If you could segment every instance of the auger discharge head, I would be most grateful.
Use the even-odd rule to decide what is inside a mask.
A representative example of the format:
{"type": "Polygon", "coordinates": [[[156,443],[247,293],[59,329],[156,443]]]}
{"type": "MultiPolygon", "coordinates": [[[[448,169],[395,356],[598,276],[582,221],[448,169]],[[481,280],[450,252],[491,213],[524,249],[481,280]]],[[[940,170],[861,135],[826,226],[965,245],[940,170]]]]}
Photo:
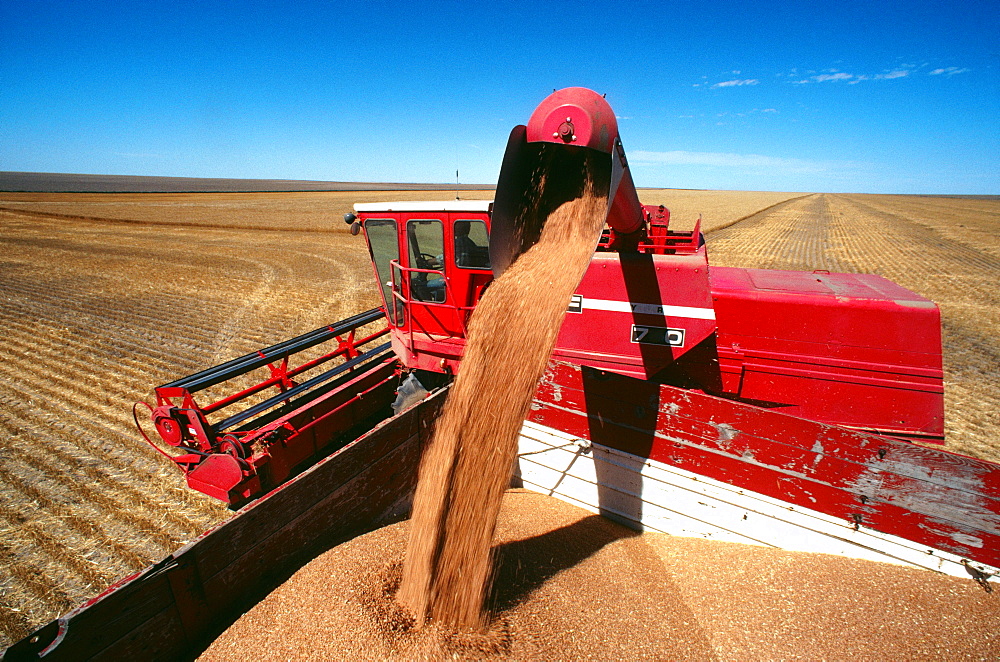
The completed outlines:
{"type": "Polygon", "coordinates": [[[539,104],[526,125],[518,125],[511,130],[498,181],[493,211],[490,244],[490,258],[495,276],[499,276],[519,255],[537,242],[546,218],[563,203],[582,196],[589,186],[594,195],[608,197],[607,223],[611,231],[611,246],[620,250],[633,249],[643,233],[644,225],[641,205],[638,199],[619,136],[615,114],[603,96],[586,88],[573,87],[555,91],[539,104]]]}

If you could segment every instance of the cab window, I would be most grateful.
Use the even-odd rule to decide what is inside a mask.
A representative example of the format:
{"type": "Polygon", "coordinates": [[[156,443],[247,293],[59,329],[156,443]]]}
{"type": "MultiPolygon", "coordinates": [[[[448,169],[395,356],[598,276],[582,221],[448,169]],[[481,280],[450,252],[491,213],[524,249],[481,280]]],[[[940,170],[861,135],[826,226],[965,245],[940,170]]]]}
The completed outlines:
{"type": "Polygon", "coordinates": [[[458,267],[468,268],[487,269],[491,268],[488,247],[489,241],[488,232],[485,222],[481,220],[456,220],[454,224],[454,240],[455,262],[458,267]]]}
{"type": "Polygon", "coordinates": [[[409,267],[424,270],[432,270],[438,273],[418,272],[410,272],[410,291],[412,299],[428,302],[444,302],[446,298],[445,280],[442,272],[444,247],[443,226],[441,220],[410,220],[407,225],[407,235],[409,250],[409,267]]]}
{"type": "Polygon", "coordinates": [[[394,325],[402,324],[404,311],[403,304],[394,298],[392,291],[392,280],[393,276],[390,261],[399,259],[399,250],[396,221],[389,219],[368,219],[364,225],[372,261],[375,266],[388,316],[394,325]]]}

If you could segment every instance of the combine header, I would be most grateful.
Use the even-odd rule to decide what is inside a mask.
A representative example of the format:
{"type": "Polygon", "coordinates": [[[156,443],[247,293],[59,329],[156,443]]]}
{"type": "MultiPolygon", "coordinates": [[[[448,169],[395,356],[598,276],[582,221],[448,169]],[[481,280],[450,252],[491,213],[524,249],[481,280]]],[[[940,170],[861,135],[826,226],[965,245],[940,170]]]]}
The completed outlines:
{"type": "Polygon", "coordinates": [[[421,447],[453,375],[460,369],[469,317],[491,281],[537,240],[548,212],[580,194],[587,181],[609,192],[607,227],[569,307],[550,363],[522,431],[516,482],[641,529],[901,563],[970,578],[989,588],[1000,566],[1000,466],[911,443],[943,441],[943,382],[939,310],[934,303],[879,276],[711,267],[701,229],[673,231],[668,209],[639,203],[613,112],[603,97],[580,87],[553,92],[509,138],[494,202],[466,201],[357,204],[345,220],[365,236],[383,306],[157,388],[151,424],[192,487],[243,509],[223,526],[11,649],[30,658],[53,653],[148,651],[143,635],[165,621],[189,633],[173,650],[195,650],[218,625],[301,559],[289,550],[339,540],[377,525],[387,513],[406,512],[421,447]],[[163,605],[92,642],[73,623],[91,622],[149,594],[168,577],[163,605]],[[266,569],[255,587],[244,585],[250,569],[266,569]]]}
{"type": "Polygon", "coordinates": [[[155,388],[157,407],[138,402],[132,409],[140,435],[183,470],[191,487],[235,506],[284,482],[293,471],[344,445],[387,415],[384,400],[396,391],[398,366],[387,342],[372,346],[389,331],[385,326],[356,338],[358,330],[385,318],[381,309],[375,309],[155,388]],[[240,391],[206,404],[197,403],[196,394],[207,394],[213,386],[234,384],[265,367],[268,375],[254,384],[237,386],[240,391]],[[152,423],[163,442],[183,452],[170,456],[149,439],[138,421],[138,407],[143,404],[151,411],[152,423]],[[267,398],[259,395],[269,390],[276,391],[267,398]],[[292,359],[302,360],[298,365],[289,366],[292,359]],[[335,358],[342,361],[329,368],[335,358]]]}

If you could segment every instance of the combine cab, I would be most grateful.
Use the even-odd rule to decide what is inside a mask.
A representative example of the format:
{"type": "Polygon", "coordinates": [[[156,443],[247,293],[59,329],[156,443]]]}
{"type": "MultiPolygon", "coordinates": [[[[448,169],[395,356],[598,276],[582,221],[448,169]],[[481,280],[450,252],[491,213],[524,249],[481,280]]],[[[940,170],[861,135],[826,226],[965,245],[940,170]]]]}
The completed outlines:
{"type": "MultiPolygon", "coordinates": [[[[606,231],[572,300],[552,358],[660,384],[669,384],[815,420],[899,438],[943,442],[943,385],[939,311],[934,303],[879,276],[709,267],[704,239],[698,227],[688,232],[671,232],[666,208],[641,207],[648,231],[630,252],[611,249],[611,231],[606,231]]],[[[456,201],[429,212],[426,203],[356,205],[357,221],[364,226],[387,312],[393,350],[405,366],[415,370],[452,374],[459,369],[468,317],[493,277],[485,251],[490,224],[486,203],[456,201]],[[469,238],[467,227],[474,227],[478,244],[469,238]]]]}
{"type": "Polygon", "coordinates": [[[492,280],[538,239],[547,213],[591,185],[608,192],[607,227],[569,307],[551,360],[522,431],[515,483],[563,499],[636,528],[906,564],[965,577],[990,587],[1000,565],[1000,466],[911,443],[943,441],[943,387],[939,312],[934,303],[879,276],[710,267],[701,230],[672,231],[667,208],[639,204],[612,110],[601,96],[580,87],[555,92],[510,136],[494,202],[467,201],[358,204],[345,220],[364,233],[384,306],[156,388],[156,406],[149,406],[160,449],[183,471],[190,486],[241,509],[237,516],[188,546],[12,647],[3,659],[189,654],[321,545],[333,544],[406,512],[422,448],[453,375],[461,369],[468,320],[492,280]]]}

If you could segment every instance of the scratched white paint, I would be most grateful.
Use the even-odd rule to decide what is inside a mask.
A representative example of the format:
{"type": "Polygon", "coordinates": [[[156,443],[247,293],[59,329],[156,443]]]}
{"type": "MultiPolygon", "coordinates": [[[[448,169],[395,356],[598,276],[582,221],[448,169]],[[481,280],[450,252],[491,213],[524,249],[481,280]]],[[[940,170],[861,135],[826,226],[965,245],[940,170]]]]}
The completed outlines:
{"type": "Polygon", "coordinates": [[[816,454],[814,458],[812,463],[815,468],[823,458],[824,449],[821,440],[818,437],[810,451],[816,454]]]}
{"type": "MultiPolygon", "coordinates": [[[[884,534],[862,526],[857,531],[852,523],[816,511],[723,483],[676,466],[668,465],[581,440],[546,426],[525,422],[521,433],[517,474],[524,486],[599,513],[633,528],[653,530],[675,535],[770,546],[793,551],[826,553],[924,568],[964,578],[970,577],[959,556],[898,537],[884,534]]],[[[990,575],[995,582],[1000,569],[977,562],[970,565],[990,575]]]]}
{"type": "Polygon", "coordinates": [[[718,433],[718,443],[725,448],[728,448],[729,442],[735,438],[739,433],[737,429],[727,423],[722,423],[716,424],[712,423],[713,427],[715,427],[718,433]]]}
{"type": "Polygon", "coordinates": [[[991,510],[991,501],[982,495],[983,480],[965,465],[950,466],[941,464],[935,465],[933,469],[914,463],[886,460],[878,460],[870,463],[867,470],[847,485],[856,493],[890,502],[905,509],[964,525],[971,530],[983,530],[1000,535],[1000,514],[991,510]],[[889,472],[922,479],[920,491],[912,491],[896,486],[886,478],[889,472]],[[964,492],[961,502],[957,503],[955,498],[956,490],[964,492]]]}

